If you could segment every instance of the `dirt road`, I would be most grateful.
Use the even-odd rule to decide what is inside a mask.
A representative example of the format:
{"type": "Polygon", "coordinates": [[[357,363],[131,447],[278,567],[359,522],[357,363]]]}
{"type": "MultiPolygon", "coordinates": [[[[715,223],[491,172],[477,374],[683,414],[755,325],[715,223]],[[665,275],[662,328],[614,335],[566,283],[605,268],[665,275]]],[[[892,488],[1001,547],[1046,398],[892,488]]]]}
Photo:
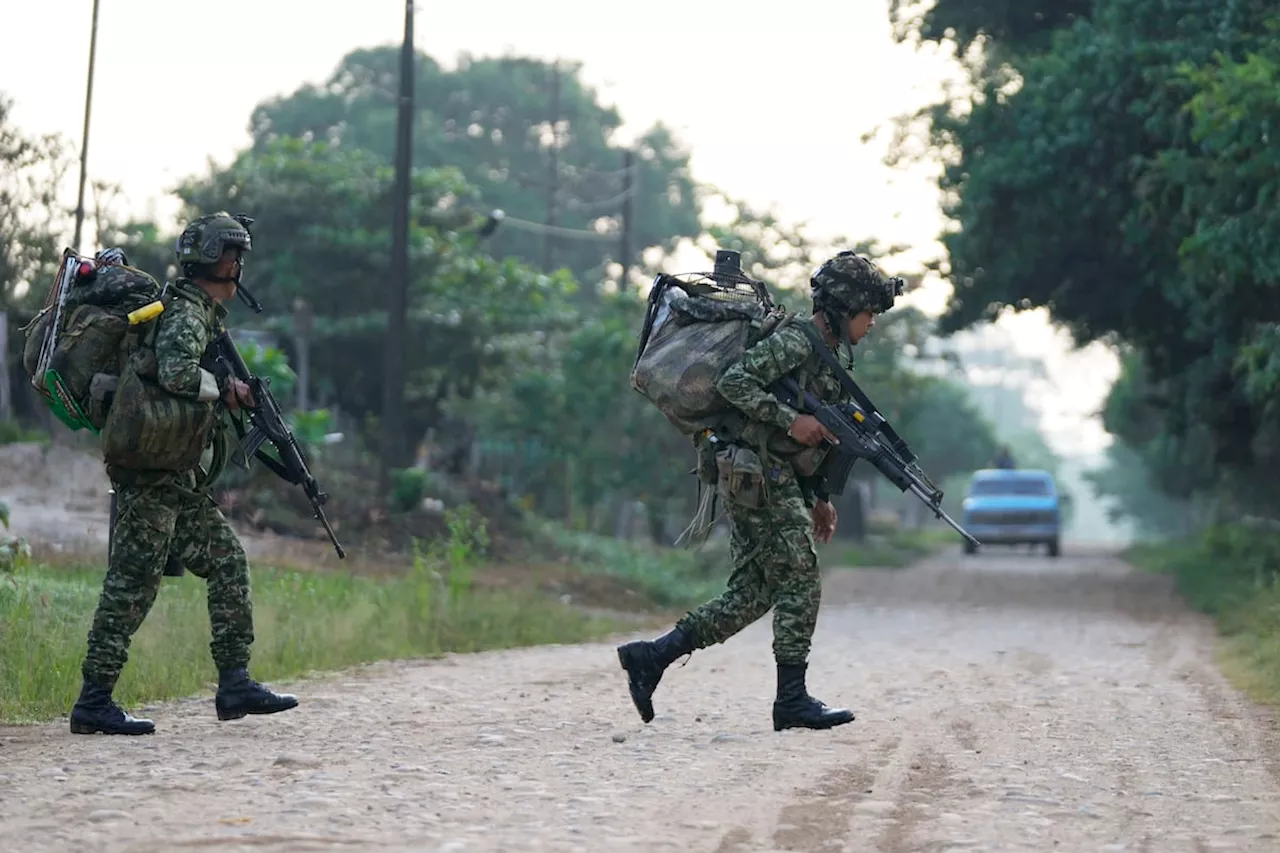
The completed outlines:
{"type": "Polygon", "coordinates": [[[0,844],[5,850],[169,851],[206,848],[230,851],[785,851],[1268,851],[1280,850],[1280,807],[1274,744],[1266,722],[1229,689],[1214,668],[1212,630],[1180,605],[1160,579],[1133,575],[1107,555],[1076,553],[1057,561],[1011,553],[968,558],[948,554],[909,571],[836,573],[829,580],[810,675],[815,695],[854,707],[858,721],[829,733],[773,733],[768,718],[773,686],[767,621],[671,670],[657,695],[658,719],[645,727],[633,712],[611,644],[490,653],[416,664],[387,664],[353,675],[295,685],[303,704],[285,715],[219,724],[209,695],[152,709],[160,732],[147,738],[71,737],[64,722],[39,728],[0,729],[0,844]]]}

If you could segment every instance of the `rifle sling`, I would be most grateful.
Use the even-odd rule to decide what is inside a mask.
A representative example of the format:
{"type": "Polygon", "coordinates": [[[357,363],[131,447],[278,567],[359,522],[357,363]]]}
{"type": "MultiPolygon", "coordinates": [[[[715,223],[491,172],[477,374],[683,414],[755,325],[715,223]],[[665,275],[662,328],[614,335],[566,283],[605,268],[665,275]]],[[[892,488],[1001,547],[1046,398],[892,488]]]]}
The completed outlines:
{"type": "Polygon", "coordinates": [[[904,441],[900,438],[887,421],[839,362],[826,344],[819,336],[818,330],[810,323],[798,323],[799,327],[810,340],[819,359],[830,368],[845,391],[850,394],[867,415],[877,415],[881,422],[878,428],[891,440],[895,450],[911,461],[915,458],[904,441]]]}

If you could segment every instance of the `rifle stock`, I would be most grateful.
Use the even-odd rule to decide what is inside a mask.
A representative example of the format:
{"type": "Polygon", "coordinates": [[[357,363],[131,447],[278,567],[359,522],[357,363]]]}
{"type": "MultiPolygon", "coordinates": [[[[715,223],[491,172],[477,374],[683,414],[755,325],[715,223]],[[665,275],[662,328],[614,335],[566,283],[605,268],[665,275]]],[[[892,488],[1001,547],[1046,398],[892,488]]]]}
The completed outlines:
{"type": "Polygon", "coordinates": [[[854,403],[836,405],[823,403],[810,393],[803,390],[795,380],[789,377],[780,381],[775,390],[784,401],[796,408],[813,416],[838,439],[839,444],[833,448],[834,458],[827,463],[827,487],[830,494],[841,494],[853,465],[859,459],[865,459],[902,492],[909,491],[924,503],[933,513],[975,546],[982,544],[941,508],[943,492],[931,482],[917,464],[917,458],[874,407],[869,413],[854,403]]]}
{"type": "Polygon", "coordinates": [[[232,462],[246,469],[254,456],[285,481],[302,487],[310,503],[316,519],[321,523],[339,558],[345,559],[345,552],[323,510],[329,496],[321,490],[310,470],[294,434],[287,424],[279,405],[269,387],[269,380],[253,375],[249,370],[228,332],[224,330],[214,341],[215,359],[222,362],[234,377],[241,380],[249,387],[254,406],[248,407],[250,428],[242,437],[232,458],[232,462]],[[278,461],[261,451],[261,445],[271,442],[279,457],[278,461]]]}

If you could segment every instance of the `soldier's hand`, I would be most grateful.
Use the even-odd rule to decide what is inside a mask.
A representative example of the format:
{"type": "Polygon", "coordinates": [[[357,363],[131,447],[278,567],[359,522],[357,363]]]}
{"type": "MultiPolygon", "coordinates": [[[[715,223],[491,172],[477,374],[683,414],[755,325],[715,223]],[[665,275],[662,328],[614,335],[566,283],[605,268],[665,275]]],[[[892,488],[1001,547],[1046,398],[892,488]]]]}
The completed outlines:
{"type": "Polygon", "coordinates": [[[255,405],[252,393],[247,383],[237,378],[231,378],[223,395],[223,400],[231,411],[238,410],[243,404],[251,407],[255,405]]]}
{"type": "Polygon", "coordinates": [[[793,423],[788,433],[794,439],[807,446],[814,446],[824,439],[833,444],[839,444],[838,439],[812,415],[801,414],[793,423]]]}
{"type": "Polygon", "coordinates": [[[827,501],[817,500],[812,509],[813,531],[815,538],[820,542],[829,543],[835,531],[837,522],[837,513],[835,507],[827,501]]]}

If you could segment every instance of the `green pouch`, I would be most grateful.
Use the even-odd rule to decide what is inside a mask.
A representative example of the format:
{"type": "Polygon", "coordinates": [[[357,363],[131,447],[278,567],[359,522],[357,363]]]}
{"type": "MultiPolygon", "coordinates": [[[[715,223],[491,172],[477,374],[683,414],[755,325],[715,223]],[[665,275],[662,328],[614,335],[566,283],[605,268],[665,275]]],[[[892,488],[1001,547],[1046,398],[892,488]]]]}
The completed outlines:
{"type": "Polygon", "coordinates": [[[149,372],[144,362],[148,356],[154,362],[154,355],[144,348],[129,358],[120,378],[102,433],[103,458],[107,464],[132,469],[191,471],[197,466],[217,421],[218,411],[216,402],[202,402],[179,397],[166,391],[155,381],[143,376],[149,372]]]}

